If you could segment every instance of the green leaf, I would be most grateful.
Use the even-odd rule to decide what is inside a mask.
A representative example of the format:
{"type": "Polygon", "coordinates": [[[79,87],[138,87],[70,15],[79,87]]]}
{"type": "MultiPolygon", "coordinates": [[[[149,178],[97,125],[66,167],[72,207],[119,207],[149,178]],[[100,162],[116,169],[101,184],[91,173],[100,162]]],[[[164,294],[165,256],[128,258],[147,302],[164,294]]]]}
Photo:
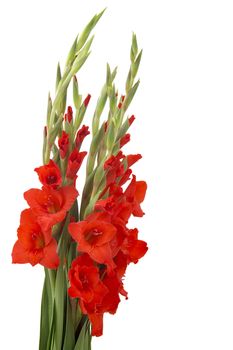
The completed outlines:
{"type": "Polygon", "coordinates": [[[115,141],[116,131],[117,131],[115,125],[114,120],[111,120],[111,122],[108,128],[107,139],[107,147],[108,151],[111,151],[113,146],[114,146],[115,141]]]}
{"type": "Polygon", "coordinates": [[[69,53],[67,57],[66,63],[66,67],[70,66],[71,65],[72,65],[74,59],[77,51],[77,43],[78,37],[77,35],[70,49],[69,53]]]}
{"type": "MultiPolygon", "coordinates": [[[[84,118],[87,108],[84,103],[85,102],[83,102],[80,107],[78,111],[77,112],[74,123],[74,131],[76,134],[76,132],[80,126],[84,118]]],[[[80,97],[81,99],[81,96],[80,97]]]]}
{"type": "Polygon", "coordinates": [[[73,65],[72,63],[71,73],[72,75],[76,74],[76,73],[81,67],[89,55],[90,54],[89,50],[93,41],[94,37],[93,35],[87,42],[80,52],[78,54],[74,60],[73,65]]]}
{"type": "Polygon", "coordinates": [[[105,127],[103,123],[101,127],[98,131],[93,138],[92,141],[90,148],[90,149],[87,162],[87,174],[91,174],[93,171],[94,166],[97,153],[101,145],[101,141],[102,141],[105,134],[105,127]]]}
{"type": "Polygon", "coordinates": [[[101,92],[100,96],[99,96],[94,114],[93,120],[92,123],[92,130],[94,136],[98,131],[99,127],[99,125],[100,117],[103,111],[107,101],[107,85],[105,84],[102,89],[101,92]]]}
{"type": "Polygon", "coordinates": [[[67,258],[66,257],[68,252],[68,247],[70,240],[70,235],[68,232],[68,227],[70,220],[70,214],[68,213],[66,217],[65,221],[61,234],[58,245],[58,249],[61,262],[61,265],[63,260],[67,258]]]}
{"type": "Polygon", "coordinates": [[[56,138],[58,134],[61,129],[63,120],[63,115],[62,113],[56,122],[54,126],[49,135],[49,141],[51,146],[53,145],[56,138]]]}
{"type": "Polygon", "coordinates": [[[59,83],[61,79],[61,72],[60,65],[58,62],[57,68],[56,83],[56,87],[55,85],[56,89],[57,90],[59,83]]]}
{"type": "Polygon", "coordinates": [[[132,65],[131,70],[132,68],[132,73],[133,79],[136,77],[139,67],[141,61],[142,53],[143,51],[141,50],[137,57],[135,61],[132,65]]]}
{"type": "Polygon", "coordinates": [[[57,271],[57,273],[55,285],[55,313],[54,332],[54,337],[55,349],[61,349],[62,347],[63,338],[64,316],[64,312],[65,308],[64,307],[66,300],[66,293],[67,283],[65,277],[65,272],[63,268],[63,264],[61,263],[57,271]]]}
{"type": "Polygon", "coordinates": [[[83,325],[80,333],[76,344],[74,350],[86,350],[89,348],[87,347],[90,342],[90,337],[91,339],[89,332],[87,330],[87,322],[89,321],[85,321],[85,323],[83,325]]]}
{"type": "Polygon", "coordinates": [[[79,93],[78,82],[76,77],[74,74],[73,81],[73,99],[76,110],[79,110],[81,103],[81,95],[79,95],[79,93]]]}
{"type": "Polygon", "coordinates": [[[132,42],[130,56],[132,62],[134,62],[138,52],[138,47],[136,35],[137,34],[133,33],[132,38],[132,42]]]}
{"type": "Polygon", "coordinates": [[[133,79],[132,75],[131,66],[127,77],[125,89],[126,89],[126,92],[127,94],[130,89],[133,83],[133,79]]]}
{"type": "Polygon", "coordinates": [[[86,326],[86,330],[85,345],[84,343],[85,347],[84,349],[91,350],[91,337],[92,339],[90,332],[90,323],[91,322],[87,321],[86,326]]]}
{"type": "Polygon", "coordinates": [[[112,90],[112,84],[116,76],[117,72],[117,67],[114,69],[112,73],[111,72],[109,64],[107,64],[106,82],[102,88],[100,95],[98,99],[92,122],[92,131],[94,136],[97,132],[98,132],[100,119],[102,113],[106,104],[108,95],[108,89],[112,90]]]}
{"type": "Polygon", "coordinates": [[[49,123],[52,107],[52,101],[50,93],[48,95],[47,111],[47,125],[49,125],[49,123]]]}
{"type": "Polygon", "coordinates": [[[49,313],[49,294],[48,296],[49,291],[47,289],[46,276],[45,278],[44,285],[43,289],[41,305],[41,311],[40,330],[40,335],[39,346],[39,350],[43,350],[46,349],[47,341],[48,341],[49,331],[50,322],[49,321],[50,314],[49,313]]]}
{"type": "Polygon", "coordinates": [[[112,82],[113,82],[116,76],[117,72],[117,67],[115,67],[112,73],[112,78],[111,76],[112,82]]]}
{"type": "Polygon", "coordinates": [[[72,320],[72,312],[70,302],[68,295],[67,294],[66,312],[66,324],[64,341],[63,346],[63,350],[71,350],[74,348],[75,344],[75,333],[74,326],[72,320]]]}
{"type": "Polygon", "coordinates": [[[54,311],[53,284],[54,274],[55,272],[51,270],[45,269],[45,277],[42,297],[41,308],[41,314],[40,335],[39,350],[49,350],[52,348],[53,334],[54,311]]]}
{"type": "Polygon", "coordinates": [[[138,80],[129,91],[125,99],[123,104],[123,108],[124,112],[126,111],[130,104],[137,90],[140,83],[140,80],[138,80]]]}
{"type": "Polygon", "coordinates": [[[95,170],[94,169],[87,177],[86,182],[83,190],[81,206],[80,213],[80,220],[83,220],[86,207],[89,201],[91,194],[93,186],[93,182],[95,174],[95,170]]]}
{"type": "Polygon", "coordinates": [[[77,42],[76,50],[77,52],[83,47],[87,40],[91,32],[94,28],[105,11],[105,8],[102,12],[97,15],[94,16],[87,25],[81,34],[77,42]]]}
{"type": "Polygon", "coordinates": [[[77,250],[77,244],[74,240],[74,242],[71,242],[69,249],[68,255],[67,258],[67,265],[68,269],[69,269],[73,260],[75,259],[77,250]]]}
{"type": "Polygon", "coordinates": [[[117,136],[116,141],[119,141],[121,138],[122,137],[126,134],[130,126],[129,119],[127,118],[121,126],[118,132],[117,136]]]}
{"type": "MultiPolygon", "coordinates": [[[[89,56],[90,54],[90,52],[86,53],[86,54],[81,56],[77,56],[77,57],[74,62],[71,70],[71,76],[72,76],[77,73],[84,64],[89,56]]],[[[68,84],[67,85],[68,87],[68,84]]]]}

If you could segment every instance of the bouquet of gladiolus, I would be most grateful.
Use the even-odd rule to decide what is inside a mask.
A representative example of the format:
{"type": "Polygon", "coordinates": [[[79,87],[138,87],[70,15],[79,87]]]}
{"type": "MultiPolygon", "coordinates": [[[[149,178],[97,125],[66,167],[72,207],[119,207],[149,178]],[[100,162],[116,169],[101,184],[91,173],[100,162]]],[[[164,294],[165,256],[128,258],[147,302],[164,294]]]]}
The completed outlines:
{"type": "Polygon", "coordinates": [[[80,94],[76,75],[89,56],[93,37],[89,38],[90,34],[104,12],[92,18],[82,33],[75,40],[68,55],[63,74],[57,65],[56,92],[53,102],[49,94],[47,113],[47,124],[44,129],[43,164],[35,169],[42,186],[40,189],[34,188],[25,191],[24,197],[29,207],[22,211],[17,233],[18,237],[12,252],[13,263],[29,263],[33,266],[37,264],[44,266],[45,278],[42,296],[39,350],[91,350],[91,336],[100,336],[103,332],[103,315],[107,312],[114,315],[120,301],[119,294],[127,298],[127,293],[124,288],[123,281],[127,267],[131,263],[136,263],[147,251],[147,244],[138,238],[138,230],[127,226],[131,216],[140,217],[144,214],[140,206],[145,197],[146,185],[145,181],[137,181],[130,167],[141,158],[141,154],[125,155],[121,149],[131,139],[128,130],[135,118],[125,115],[139,85],[139,81],[135,82],[142,53],[138,48],[136,37],[133,33],[130,55],[130,66],[124,95],[118,95],[114,82],[117,70],[113,70],[107,65],[106,81],[98,98],[92,121],[90,148],[88,152],[81,150],[84,139],[90,134],[89,127],[82,124],[90,99],[90,95],[83,99],[80,94]],[[77,174],[86,156],[86,178],[81,197],[77,174]],[[73,91],[73,106],[66,107],[67,93],[71,83],[73,91]]]}

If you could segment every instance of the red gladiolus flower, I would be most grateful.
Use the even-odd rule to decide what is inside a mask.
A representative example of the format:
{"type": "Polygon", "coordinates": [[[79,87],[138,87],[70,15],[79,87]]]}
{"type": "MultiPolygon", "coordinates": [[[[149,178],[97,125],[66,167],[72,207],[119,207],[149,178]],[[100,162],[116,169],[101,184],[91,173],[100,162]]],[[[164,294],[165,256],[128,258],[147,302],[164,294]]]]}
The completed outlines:
{"type": "Polygon", "coordinates": [[[135,119],[135,116],[133,115],[129,118],[128,119],[130,127],[131,126],[135,119]]]}
{"type": "Polygon", "coordinates": [[[110,196],[110,197],[105,198],[107,199],[98,200],[95,205],[95,210],[98,211],[103,211],[109,213],[111,215],[113,215],[115,208],[116,204],[114,196],[110,196]]]}
{"type": "Polygon", "coordinates": [[[122,176],[124,173],[124,166],[121,161],[125,157],[121,151],[115,156],[113,155],[106,161],[104,165],[104,169],[106,170],[106,175],[107,181],[106,186],[108,186],[113,183],[115,182],[116,178],[122,176]]]}
{"type": "Polygon", "coordinates": [[[139,259],[143,257],[146,253],[148,249],[146,242],[142,241],[143,240],[138,240],[138,231],[135,227],[135,229],[128,230],[127,236],[126,237],[121,247],[121,251],[126,255],[128,259],[128,263],[131,262],[137,263],[139,259]]]}
{"type": "Polygon", "coordinates": [[[67,112],[64,117],[65,121],[67,121],[68,123],[72,123],[71,122],[73,118],[73,111],[71,106],[68,106],[67,111],[67,112]]]}
{"type": "Polygon", "coordinates": [[[90,101],[91,97],[91,96],[92,95],[88,94],[83,103],[84,103],[84,106],[87,107],[90,101]]]}
{"type": "Polygon", "coordinates": [[[105,161],[104,168],[106,170],[114,170],[120,174],[122,172],[122,168],[121,159],[125,158],[125,157],[121,151],[115,156],[113,154],[110,158],[105,161]]]}
{"type": "Polygon", "coordinates": [[[42,188],[42,190],[36,189],[30,189],[24,193],[24,197],[33,212],[37,217],[38,222],[44,230],[47,230],[54,225],[62,221],[65,217],[67,212],[72,206],[74,202],[78,195],[77,190],[72,186],[66,186],[60,188],[56,190],[49,188],[42,188]]]}
{"type": "Polygon", "coordinates": [[[125,145],[130,141],[130,134],[125,134],[120,140],[120,146],[121,148],[125,145]]]}
{"type": "Polygon", "coordinates": [[[62,131],[62,135],[61,136],[58,140],[58,144],[60,152],[60,155],[63,160],[66,156],[69,146],[69,135],[64,131],[62,131]]]}
{"type": "Polygon", "coordinates": [[[110,246],[110,242],[116,234],[116,228],[111,224],[103,220],[93,220],[89,221],[83,221],[75,223],[69,223],[68,229],[73,239],[78,242],[78,249],[80,252],[84,252],[88,253],[93,260],[101,264],[104,264],[108,266],[109,271],[113,269],[115,265],[113,261],[111,248],[110,246]]]}
{"type": "Polygon", "coordinates": [[[89,129],[88,131],[89,127],[84,125],[78,130],[75,141],[75,143],[78,150],[80,149],[82,144],[85,137],[90,134],[89,129]]]}
{"type": "Polygon", "coordinates": [[[142,181],[136,181],[136,178],[134,174],[131,182],[127,188],[124,194],[126,196],[126,200],[132,205],[132,212],[134,216],[141,217],[145,214],[144,213],[141,208],[140,205],[143,201],[145,197],[147,186],[146,182],[142,181]]]}
{"type": "Polygon", "coordinates": [[[104,285],[100,278],[99,269],[94,265],[93,260],[86,254],[82,255],[77,257],[72,263],[71,268],[69,271],[69,280],[71,285],[68,291],[70,297],[75,298],[79,298],[88,303],[95,299],[99,298],[99,303],[103,298],[107,294],[108,290],[104,285]]]}
{"type": "Polygon", "coordinates": [[[49,187],[56,188],[61,185],[62,181],[62,179],[59,167],[56,164],[53,160],[50,160],[48,164],[42,166],[34,169],[37,173],[39,177],[39,179],[43,186],[49,187]]]}
{"type": "Polygon", "coordinates": [[[143,157],[139,154],[135,154],[137,155],[130,155],[126,156],[127,167],[124,173],[119,181],[119,185],[121,186],[125,184],[129,179],[131,174],[132,174],[132,170],[129,168],[133,165],[139,160],[143,157]]]}
{"type": "Polygon", "coordinates": [[[68,178],[73,179],[75,178],[78,171],[82,164],[83,160],[87,153],[88,152],[78,152],[77,148],[76,150],[75,148],[70,155],[68,159],[68,162],[66,176],[68,178]]]}
{"type": "Polygon", "coordinates": [[[104,212],[110,214],[112,218],[112,221],[116,218],[123,221],[125,223],[127,223],[129,218],[132,213],[132,206],[130,203],[126,202],[124,196],[121,191],[121,193],[116,196],[113,195],[105,199],[96,201],[95,210],[98,212],[104,212]]]}
{"type": "Polygon", "coordinates": [[[33,266],[39,263],[44,266],[51,269],[56,269],[59,264],[59,258],[56,251],[57,247],[56,240],[52,236],[51,229],[45,230],[39,225],[31,209],[25,209],[21,214],[20,225],[18,229],[18,239],[15,244],[13,248],[12,255],[12,263],[29,263],[33,266]]]}
{"type": "Polygon", "coordinates": [[[103,333],[103,316],[105,312],[113,314],[115,313],[118,307],[119,301],[120,303],[119,293],[127,294],[123,289],[122,282],[118,279],[117,275],[108,276],[106,275],[103,279],[103,283],[107,288],[108,292],[104,296],[101,302],[97,299],[94,298],[89,304],[80,299],[80,305],[81,309],[84,314],[88,314],[88,317],[92,325],[92,332],[91,332],[93,336],[101,336],[103,333]]]}

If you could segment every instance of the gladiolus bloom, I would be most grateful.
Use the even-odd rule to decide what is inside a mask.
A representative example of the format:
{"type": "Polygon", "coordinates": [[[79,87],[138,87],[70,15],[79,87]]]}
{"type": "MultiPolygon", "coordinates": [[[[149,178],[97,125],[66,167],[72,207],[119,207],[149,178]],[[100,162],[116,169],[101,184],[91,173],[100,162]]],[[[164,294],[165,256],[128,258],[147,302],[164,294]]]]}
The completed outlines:
{"type": "Polygon", "coordinates": [[[135,116],[133,115],[129,118],[128,119],[130,127],[131,126],[135,119],[135,116]]]}
{"type": "Polygon", "coordinates": [[[87,107],[91,98],[91,96],[92,95],[88,94],[83,103],[84,103],[84,106],[87,107]]]}
{"type": "Polygon", "coordinates": [[[70,297],[75,298],[79,298],[86,302],[91,302],[95,298],[96,300],[98,293],[100,302],[108,291],[108,290],[104,285],[100,278],[99,269],[94,265],[93,261],[86,253],[77,257],[72,263],[71,268],[69,271],[69,280],[71,285],[68,291],[70,297]]]}
{"type": "Polygon", "coordinates": [[[89,127],[84,125],[78,130],[75,141],[75,143],[78,150],[80,149],[82,144],[85,137],[90,134],[89,127]]]}
{"type": "Polygon", "coordinates": [[[122,283],[115,274],[111,276],[107,276],[103,278],[103,283],[106,288],[108,292],[104,295],[101,302],[97,299],[94,298],[89,304],[80,299],[80,306],[83,313],[87,314],[92,326],[92,336],[101,336],[103,333],[103,316],[105,312],[113,314],[117,311],[118,305],[120,301],[119,294],[121,291],[125,294],[123,290],[122,283]]]}
{"type": "Polygon", "coordinates": [[[70,155],[68,159],[68,162],[66,176],[68,178],[73,179],[75,178],[78,171],[82,164],[83,160],[87,153],[88,152],[78,152],[77,148],[76,150],[75,148],[70,155]]]}
{"type": "Polygon", "coordinates": [[[13,263],[29,263],[33,266],[39,263],[44,266],[51,269],[56,269],[59,264],[59,258],[56,251],[57,247],[56,240],[52,236],[51,229],[45,230],[39,225],[31,209],[26,209],[21,213],[20,224],[18,231],[18,239],[15,244],[13,248],[12,255],[12,259],[13,263]]]}
{"type": "Polygon", "coordinates": [[[68,123],[72,123],[71,122],[73,118],[73,111],[71,106],[68,106],[67,111],[67,112],[64,117],[65,121],[67,121],[68,123]]]}
{"type": "Polygon", "coordinates": [[[93,220],[89,221],[82,221],[75,223],[70,223],[68,229],[73,239],[78,242],[78,249],[80,252],[84,252],[88,253],[91,258],[95,261],[101,264],[106,264],[110,270],[115,267],[112,256],[112,250],[111,252],[110,242],[116,234],[116,228],[111,224],[105,221],[99,220],[93,220]]]}
{"type": "Polygon", "coordinates": [[[34,169],[37,173],[39,177],[39,179],[43,186],[55,188],[61,185],[62,181],[62,179],[59,167],[57,165],[53,160],[50,160],[48,164],[42,166],[34,169]]]}
{"type": "Polygon", "coordinates": [[[120,140],[120,146],[121,148],[125,145],[130,141],[130,134],[125,134],[120,140]]]}
{"type": "Polygon", "coordinates": [[[140,206],[140,205],[143,201],[144,200],[147,188],[147,185],[145,181],[136,181],[136,178],[134,174],[131,182],[127,188],[125,192],[126,199],[132,206],[132,211],[133,215],[138,217],[142,217],[144,214],[140,206]]]}
{"type": "Polygon", "coordinates": [[[121,247],[121,251],[127,256],[128,260],[128,262],[132,262],[137,263],[139,259],[143,257],[146,253],[148,249],[146,242],[142,241],[143,240],[138,240],[138,230],[136,229],[132,229],[128,231],[127,235],[121,247]]]}
{"type": "Polygon", "coordinates": [[[66,156],[69,146],[69,135],[64,131],[62,131],[62,135],[61,136],[58,140],[58,144],[60,152],[60,155],[63,160],[66,156]]]}
{"type": "Polygon", "coordinates": [[[62,221],[65,217],[67,212],[72,206],[74,202],[78,195],[77,190],[72,186],[66,186],[60,188],[56,190],[50,188],[34,189],[29,190],[24,193],[24,197],[33,212],[37,217],[38,222],[45,231],[54,225],[62,221]]]}

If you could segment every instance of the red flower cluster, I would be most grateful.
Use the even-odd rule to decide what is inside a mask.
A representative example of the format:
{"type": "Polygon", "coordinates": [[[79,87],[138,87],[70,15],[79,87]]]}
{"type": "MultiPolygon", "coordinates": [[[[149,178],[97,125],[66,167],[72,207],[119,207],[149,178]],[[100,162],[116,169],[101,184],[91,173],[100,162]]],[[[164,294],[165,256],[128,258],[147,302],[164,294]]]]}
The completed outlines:
{"type": "MultiPolygon", "coordinates": [[[[87,152],[78,152],[85,137],[89,134],[88,127],[84,126],[77,132],[75,148],[70,152],[70,135],[63,130],[58,141],[59,152],[61,159],[67,158],[66,180],[73,185],[62,185],[62,177],[60,169],[54,161],[50,160],[48,164],[35,168],[42,186],[42,189],[30,189],[24,193],[24,197],[30,208],[23,211],[21,215],[20,224],[18,231],[18,239],[13,248],[12,255],[13,263],[30,263],[34,265],[38,263],[48,268],[57,268],[59,264],[59,258],[57,252],[57,242],[52,235],[52,227],[65,219],[67,213],[71,208],[78,195],[78,193],[74,185],[77,177],[77,173],[87,152]]],[[[64,116],[64,121],[68,123],[73,123],[73,111],[69,105],[67,112],[64,116]]],[[[86,100],[86,106],[90,99],[89,95],[86,100]]]]}
{"type": "Polygon", "coordinates": [[[58,267],[59,263],[59,258],[57,252],[57,243],[52,234],[52,226],[62,221],[65,217],[67,212],[72,206],[78,195],[78,193],[74,186],[61,186],[62,179],[59,167],[51,160],[48,164],[35,169],[43,186],[42,189],[30,189],[24,193],[24,197],[30,208],[23,211],[21,215],[20,224],[18,231],[18,239],[13,247],[12,256],[13,263],[30,263],[34,265],[38,263],[48,268],[54,269],[58,267]]]}
{"type": "Polygon", "coordinates": [[[103,316],[106,311],[112,314],[116,312],[120,300],[119,293],[127,297],[127,294],[124,289],[122,280],[127,267],[131,263],[137,263],[140,258],[147,252],[147,244],[143,241],[138,239],[138,230],[127,228],[129,219],[131,215],[139,217],[144,214],[140,206],[144,199],[147,187],[145,181],[136,181],[134,174],[129,184],[125,190],[121,187],[128,181],[132,171],[130,168],[141,156],[137,155],[124,156],[121,151],[115,156],[110,157],[105,163],[104,167],[107,181],[105,189],[96,204],[93,213],[87,216],[84,221],[70,223],[68,228],[72,237],[77,243],[79,253],[82,253],[73,262],[69,274],[70,287],[69,290],[69,295],[75,298],[79,298],[80,307],[83,313],[87,314],[92,324],[92,335],[98,336],[102,335],[103,329],[103,316]]]}
{"type": "MultiPolygon", "coordinates": [[[[132,165],[142,158],[140,154],[125,156],[121,150],[117,155],[113,155],[104,162],[105,186],[95,205],[92,213],[85,217],[83,221],[76,222],[72,215],[68,229],[70,235],[77,244],[77,257],[73,261],[68,272],[69,284],[68,293],[71,298],[78,298],[80,307],[83,314],[87,315],[92,325],[92,335],[99,336],[103,334],[103,317],[105,313],[114,314],[118,307],[121,295],[127,298],[127,294],[123,285],[123,280],[127,267],[131,263],[136,263],[147,251],[147,244],[138,238],[138,228],[129,228],[128,223],[131,216],[140,217],[144,215],[141,206],[145,196],[147,186],[144,181],[137,181],[131,170],[132,165]]],[[[58,150],[60,157],[62,174],[59,166],[51,159],[46,165],[34,168],[42,185],[41,189],[33,188],[24,193],[24,197],[30,207],[21,213],[18,238],[13,248],[12,255],[13,263],[29,263],[33,265],[40,264],[49,269],[56,269],[59,265],[59,257],[57,251],[57,236],[53,236],[52,231],[53,226],[63,221],[78,195],[75,185],[78,171],[87,152],[81,152],[80,149],[86,136],[90,133],[87,126],[83,125],[74,136],[71,131],[74,124],[72,107],[68,107],[67,111],[64,117],[65,130],[58,134],[58,150]]],[[[121,148],[130,141],[130,134],[126,134],[120,137],[117,145],[121,148]]],[[[83,102],[86,108],[90,99],[89,94],[83,102]]],[[[131,116],[128,120],[128,125],[132,124],[135,118],[131,116]]],[[[120,110],[124,101],[123,95],[118,106],[120,110]]],[[[108,125],[106,121],[105,126],[107,131],[108,125]]]]}

